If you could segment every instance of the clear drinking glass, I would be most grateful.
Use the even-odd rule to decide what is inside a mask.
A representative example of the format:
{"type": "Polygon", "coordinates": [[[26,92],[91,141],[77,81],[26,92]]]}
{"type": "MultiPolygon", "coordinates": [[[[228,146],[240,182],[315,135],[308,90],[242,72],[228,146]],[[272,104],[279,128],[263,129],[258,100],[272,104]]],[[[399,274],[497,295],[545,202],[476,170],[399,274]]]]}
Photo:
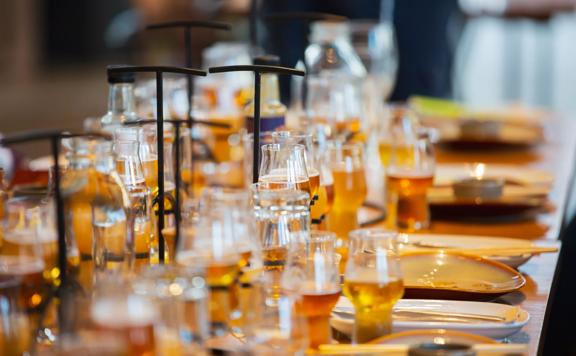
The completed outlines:
{"type": "Polygon", "coordinates": [[[156,322],[156,340],[160,343],[159,347],[167,354],[190,354],[202,351],[204,343],[209,336],[208,303],[208,292],[203,270],[189,267],[173,265],[158,265],[145,268],[132,284],[135,294],[152,298],[160,311],[160,318],[156,322]]]}
{"type": "Polygon", "coordinates": [[[397,236],[395,232],[375,228],[356,230],[350,233],[349,255],[345,270],[344,293],[354,306],[355,310],[355,321],[352,338],[354,343],[365,343],[378,337],[391,333],[392,327],[392,309],[395,303],[402,297],[404,288],[398,255],[397,236]]]}
{"type": "Polygon", "coordinates": [[[282,286],[283,292],[299,296],[298,312],[306,318],[309,334],[309,347],[315,349],[322,344],[331,343],[330,315],[340,296],[340,278],[338,260],[338,255],[335,251],[336,235],[330,232],[312,231],[309,236],[304,235],[299,238],[293,239],[290,245],[287,261],[282,277],[282,286]]]}
{"type": "Polygon", "coordinates": [[[430,222],[430,216],[427,198],[427,190],[433,185],[435,166],[435,158],[433,148],[428,131],[419,128],[417,135],[396,141],[392,149],[389,165],[387,169],[387,201],[388,214],[387,223],[391,226],[409,232],[421,230],[429,228],[430,222]]]}
{"type": "Polygon", "coordinates": [[[193,230],[185,229],[182,234],[176,257],[177,264],[184,266],[204,268],[206,272],[206,280],[210,290],[210,310],[211,332],[215,335],[221,335],[227,332],[230,326],[232,312],[236,310],[237,302],[235,290],[240,273],[240,266],[243,258],[242,249],[244,243],[249,237],[254,235],[253,228],[253,217],[250,211],[241,211],[232,207],[223,207],[219,206],[202,212],[199,216],[198,221],[193,230]]]}
{"type": "Polygon", "coordinates": [[[387,107],[386,120],[380,123],[378,130],[378,148],[381,162],[384,167],[389,167],[393,146],[397,146],[395,148],[397,155],[409,156],[410,150],[407,144],[416,136],[419,129],[419,124],[417,116],[412,110],[405,106],[399,105],[391,105],[387,107]]]}
{"type": "Polygon", "coordinates": [[[294,145],[290,146],[278,144],[268,144],[261,147],[262,158],[259,175],[259,182],[266,182],[272,185],[277,184],[281,186],[287,183],[291,185],[293,189],[304,191],[311,195],[311,188],[308,171],[306,166],[305,153],[305,147],[301,145],[294,145]]]}
{"type": "MultiPolygon", "coordinates": [[[[151,191],[146,185],[141,163],[139,156],[139,145],[138,141],[116,141],[114,144],[114,150],[116,154],[116,168],[129,194],[131,201],[131,207],[129,211],[129,223],[133,231],[134,241],[134,260],[136,268],[149,264],[152,241],[155,240],[157,230],[153,213],[151,191]]],[[[168,255],[173,257],[174,246],[168,243],[168,255]]]]}
{"type": "Polygon", "coordinates": [[[305,149],[304,152],[304,157],[310,184],[310,191],[312,202],[318,200],[318,193],[320,185],[320,172],[317,166],[312,134],[296,131],[277,131],[272,133],[272,138],[275,143],[285,146],[303,145],[305,149]]]}
{"type": "Polygon", "coordinates": [[[94,281],[94,268],[103,273],[122,273],[130,270],[134,249],[133,231],[129,228],[128,215],[131,205],[131,199],[116,169],[116,161],[112,149],[112,143],[96,139],[74,138],[65,140],[63,144],[70,149],[67,156],[69,165],[62,179],[63,200],[65,205],[66,235],[69,256],[76,257],[75,266],[79,266],[78,277],[80,283],[85,290],[91,291],[94,281]]]}
{"type": "Polygon", "coordinates": [[[267,284],[270,300],[277,299],[280,293],[280,280],[286,261],[290,241],[293,235],[307,234],[310,229],[309,207],[309,195],[305,192],[289,189],[277,189],[271,190],[267,183],[257,183],[252,185],[252,197],[257,226],[257,233],[262,249],[262,255],[265,285],[267,284]]]}
{"type": "Polygon", "coordinates": [[[297,311],[298,307],[298,297],[289,294],[279,295],[275,303],[269,303],[267,287],[263,287],[255,296],[253,301],[254,309],[254,313],[250,323],[251,327],[248,331],[247,336],[249,354],[258,356],[293,355],[304,355],[306,351],[308,343],[307,337],[308,333],[305,318],[297,311]]]}
{"type": "Polygon", "coordinates": [[[357,214],[366,197],[367,189],[363,158],[363,147],[359,144],[354,143],[346,144],[335,143],[328,148],[327,157],[332,172],[334,183],[334,202],[331,209],[328,222],[329,230],[335,232],[339,238],[338,247],[338,252],[342,254],[343,264],[346,259],[347,241],[349,232],[359,227],[357,214]]]}

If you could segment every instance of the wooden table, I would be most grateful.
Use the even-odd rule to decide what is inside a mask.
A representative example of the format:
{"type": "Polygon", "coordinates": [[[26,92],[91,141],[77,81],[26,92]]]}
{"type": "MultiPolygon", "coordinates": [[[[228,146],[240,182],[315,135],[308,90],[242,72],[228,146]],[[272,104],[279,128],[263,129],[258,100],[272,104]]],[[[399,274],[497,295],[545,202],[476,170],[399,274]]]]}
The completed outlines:
{"type": "MultiPolygon", "coordinates": [[[[513,164],[523,167],[534,167],[547,170],[555,174],[555,181],[549,198],[553,208],[551,212],[537,216],[534,220],[488,224],[436,221],[432,225],[432,233],[478,235],[511,237],[532,240],[546,240],[551,244],[559,245],[558,238],[568,197],[575,157],[576,140],[574,136],[576,122],[557,119],[547,124],[547,142],[535,149],[503,152],[456,152],[439,149],[437,153],[438,163],[482,162],[487,163],[513,164]]],[[[527,283],[520,293],[508,295],[502,298],[505,302],[520,305],[532,315],[527,326],[519,333],[511,337],[510,341],[529,344],[530,356],[537,353],[551,287],[558,259],[558,254],[544,254],[533,258],[519,269],[527,278],[527,283]]]]}

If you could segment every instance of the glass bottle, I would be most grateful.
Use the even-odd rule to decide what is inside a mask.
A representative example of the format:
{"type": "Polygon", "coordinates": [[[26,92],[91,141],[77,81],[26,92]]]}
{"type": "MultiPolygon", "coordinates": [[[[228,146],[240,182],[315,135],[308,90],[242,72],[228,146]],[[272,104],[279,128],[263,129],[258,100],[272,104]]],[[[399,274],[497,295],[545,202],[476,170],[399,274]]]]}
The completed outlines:
{"type": "Polygon", "coordinates": [[[146,185],[138,152],[139,145],[138,141],[116,141],[114,145],[114,150],[116,154],[116,164],[117,170],[126,188],[131,199],[131,207],[129,217],[129,223],[134,234],[135,267],[137,268],[149,264],[151,245],[151,241],[156,237],[156,229],[155,220],[153,217],[151,191],[146,185]]]}
{"type": "Polygon", "coordinates": [[[101,120],[102,130],[111,134],[125,122],[138,120],[138,117],[135,111],[136,106],[135,103],[134,88],[135,76],[133,73],[110,73],[108,76],[109,89],[108,110],[101,120]]]}
{"type": "Polygon", "coordinates": [[[66,229],[66,237],[70,256],[76,256],[79,261],[78,279],[84,289],[91,291],[95,281],[95,270],[104,273],[119,273],[129,270],[133,259],[134,245],[133,235],[128,223],[128,212],[130,208],[130,197],[115,168],[116,164],[111,142],[82,138],[65,139],[64,145],[69,149],[67,156],[69,166],[62,178],[62,186],[65,209],[66,229]]]}
{"type": "Polygon", "coordinates": [[[320,21],[312,24],[311,29],[310,44],[305,51],[305,62],[307,70],[307,95],[306,100],[309,119],[315,122],[323,122],[332,126],[334,133],[340,135],[356,134],[360,131],[363,112],[363,105],[362,84],[367,74],[363,64],[351,44],[349,24],[344,22],[332,22],[320,21]]]}
{"type": "MultiPolygon", "coordinates": [[[[285,118],[287,107],[281,103],[279,91],[278,76],[273,73],[263,73],[261,77],[260,117],[260,127],[262,132],[269,131],[273,131],[279,127],[285,126],[285,118]]],[[[271,55],[255,57],[253,61],[255,65],[266,65],[277,66],[280,64],[279,57],[271,55]]],[[[254,103],[253,99],[247,106],[245,110],[246,120],[246,128],[249,132],[253,132],[254,118],[254,103]]]]}

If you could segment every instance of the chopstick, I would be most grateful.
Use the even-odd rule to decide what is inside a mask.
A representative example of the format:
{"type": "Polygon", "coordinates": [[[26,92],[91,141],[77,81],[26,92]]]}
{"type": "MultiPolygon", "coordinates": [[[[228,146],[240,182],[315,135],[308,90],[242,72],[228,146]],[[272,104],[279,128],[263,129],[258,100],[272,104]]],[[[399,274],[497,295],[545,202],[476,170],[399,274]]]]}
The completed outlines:
{"type": "MultiPolygon", "coordinates": [[[[409,349],[409,345],[397,344],[399,345],[392,344],[388,345],[380,344],[333,344],[319,345],[318,355],[343,355],[352,353],[355,354],[371,354],[378,353],[396,356],[406,356],[409,349]]],[[[528,345],[524,344],[476,344],[472,346],[478,356],[491,355],[513,354],[528,355],[528,345]]]]}
{"type": "Polygon", "coordinates": [[[438,252],[440,250],[446,250],[450,252],[454,252],[484,256],[513,256],[529,254],[532,255],[536,255],[544,253],[551,253],[558,252],[558,248],[556,247],[531,246],[523,247],[506,247],[484,248],[461,248],[445,246],[431,246],[421,245],[414,243],[407,243],[405,244],[417,247],[417,250],[409,250],[405,252],[420,251],[438,252]]]}

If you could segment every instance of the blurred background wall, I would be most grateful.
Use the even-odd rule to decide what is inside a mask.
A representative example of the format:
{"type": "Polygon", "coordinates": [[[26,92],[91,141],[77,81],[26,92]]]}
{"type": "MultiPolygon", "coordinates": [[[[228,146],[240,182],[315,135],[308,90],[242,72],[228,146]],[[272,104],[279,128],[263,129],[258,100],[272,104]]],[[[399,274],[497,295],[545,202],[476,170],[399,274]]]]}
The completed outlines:
{"type": "MultiPolygon", "coordinates": [[[[248,0],[232,1],[199,0],[4,0],[0,3],[0,133],[6,133],[39,127],[80,128],[83,118],[103,115],[107,104],[106,64],[117,63],[146,64],[176,64],[182,61],[181,53],[173,50],[180,47],[180,38],[173,33],[143,33],[139,31],[144,24],[177,18],[191,18],[229,21],[235,29],[231,34],[196,33],[193,44],[200,50],[216,40],[229,39],[248,40],[248,0]]],[[[463,23],[463,31],[457,42],[454,78],[454,96],[465,103],[481,107],[491,107],[513,102],[540,107],[568,115],[576,112],[576,45],[576,15],[563,13],[538,20],[483,17],[469,18],[463,23]]],[[[198,55],[195,59],[196,66],[200,66],[198,55]]]]}

